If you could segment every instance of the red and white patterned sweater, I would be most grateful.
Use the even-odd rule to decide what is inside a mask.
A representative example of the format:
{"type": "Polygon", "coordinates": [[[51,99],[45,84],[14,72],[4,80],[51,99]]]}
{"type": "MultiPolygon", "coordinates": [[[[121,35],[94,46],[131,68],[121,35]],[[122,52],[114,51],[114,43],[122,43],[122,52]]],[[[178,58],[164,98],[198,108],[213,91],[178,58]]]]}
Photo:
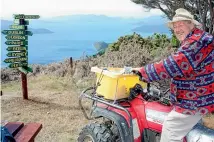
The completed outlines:
{"type": "Polygon", "coordinates": [[[178,51],[162,61],[151,64],[145,66],[140,69],[142,76],[150,82],[164,79],[168,78],[172,78],[170,88],[170,99],[174,106],[176,111],[181,113],[188,114],[195,114],[197,111],[201,114],[206,114],[214,111],[214,41],[214,37],[211,35],[203,31],[198,29],[194,29],[186,38],[182,43],[178,51]]]}

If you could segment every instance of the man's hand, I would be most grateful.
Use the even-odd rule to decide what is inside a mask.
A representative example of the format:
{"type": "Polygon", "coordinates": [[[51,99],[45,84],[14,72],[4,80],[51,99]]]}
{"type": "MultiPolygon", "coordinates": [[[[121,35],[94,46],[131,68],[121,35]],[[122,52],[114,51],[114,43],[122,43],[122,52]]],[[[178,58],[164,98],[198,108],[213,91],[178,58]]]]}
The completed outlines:
{"type": "Polygon", "coordinates": [[[140,81],[142,81],[148,83],[148,82],[142,75],[140,71],[141,68],[133,68],[132,71],[133,73],[139,76],[140,81]]]}
{"type": "Polygon", "coordinates": [[[142,77],[141,73],[140,72],[140,68],[132,68],[132,72],[137,75],[141,77],[142,77]]]}

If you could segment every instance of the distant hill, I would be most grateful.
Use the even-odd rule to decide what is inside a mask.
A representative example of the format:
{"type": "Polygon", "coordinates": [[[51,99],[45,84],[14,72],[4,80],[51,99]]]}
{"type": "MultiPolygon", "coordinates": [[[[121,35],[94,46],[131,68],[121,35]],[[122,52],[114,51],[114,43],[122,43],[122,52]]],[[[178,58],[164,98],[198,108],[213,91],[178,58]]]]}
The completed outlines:
{"type": "Polygon", "coordinates": [[[138,26],[134,28],[133,27],[132,31],[137,32],[152,33],[150,32],[155,33],[169,33],[169,29],[167,28],[166,24],[168,20],[166,18],[159,16],[150,16],[152,17],[148,17],[143,19],[139,22],[138,22],[134,24],[138,26]]]}
{"type": "Polygon", "coordinates": [[[55,33],[49,30],[44,28],[36,29],[29,28],[29,31],[32,31],[34,35],[35,34],[46,34],[55,33]]]}
{"type": "MultiPolygon", "coordinates": [[[[70,35],[66,37],[71,37],[74,39],[79,39],[90,40],[99,41],[112,42],[119,37],[126,34],[131,34],[134,32],[136,32],[144,36],[152,35],[154,32],[157,33],[164,33],[166,34],[171,33],[170,32],[165,25],[167,19],[160,16],[153,16],[145,18],[131,18],[115,17],[111,17],[103,15],[96,15],[90,14],[88,15],[76,15],[60,16],[48,19],[48,21],[52,23],[51,27],[53,28],[53,31],[59,33],[68,35],[70,35]]],[[[49,28],[49,25],[45,26],[49,28]]]]}
{"type": "MultiPolygon", "coordinates": [[[[35,28],[30,28],[28,29],[34,33],[32,34],[46,34],[53,33],[53,32],[47,29],[43,28],[33,29],[35,28]]],[[[1,30],[8,30],[10,25],[14,24],[13,23],[12,21],[6,20],[1,20],[1,30]]]]}
{"type": "Polygon", "coordinates": [[[74,22],[81,22],[79,21],[89,23],[97,22],[102,23],[100,22],[105,23],[110,23],[115,22],[113,23],[120,22],[127,22],[125,23],[129,22],[134,23],[139,21],[139,18],[131,18],[115,17],[111,17],[104,15],[99,15],[90,14],[86,15],[74,15],[60,16],[52,18],[49,20],[56,21],[65,21],[69,22],[67,21],[74,22]]]}
{"type": "Polygon", "coordinates": [[[104,42],[96,42],[95,41],[94,46],[97,50],[98,52],[103,50],[107,48],[108,46],[108,44],[104,42]]]}
{"type": "MultiPolygon", "coordinates": [[[[40,20],[36,20],[31,23],[30,23],[29,27],[35,34],[52,33],[54,32],[66,34],[66,35],[71,34],[76,37],[88,40],[90,39],[103,41],[103,38],[100,38],[96,39],[94,34],[98,35],[97,34],[101,35],[107,39],[112,39],[109,37],[113,37],[113,39],[115,39],[129,32],[151,33],[151,34],[155,32],[165,33],[169,33],[169,31],[166,26],[165,24],[167,20],[168,19],[161,17],[163,16],[153,16],[145,18],[131,18],[115,17],[111,17],[103,15],[97,15],[90,14],[86,15],[71,15],[61,16],[50,18],[40,20]],[[80,35],[83,31],[85,35],[80,35]],[[120,34],[113,34],[115,33],[122,33],[120,34]]],[[[12,21],[5,20],[1,20],[1,29],[8,29],[9,25],[11,25],[12,21]]]]}
{"type": "Polygon", "coordinates": [[[162,16],[149,16],[151,17],[147,17],[142,19],[138,22],[134,23],[139,26],[140,25],[155,25],[166,24],[168,20],[168,19],[162,16]]]}
{"type": "Polygon", "coordinates": [[[163,24],[159,25],[144,25],[137,27],[133,29],[132,30],[132,31],[137,32],[152,33],[150,32],[155,33],[169,33],[169,29],[163,24]]]}
{"type": "Polygon", "coordinates": [[[92,15],[75,15],[63,16],[55,17],[49,20],[57,22],[61,21],[62,22],[66,25],[70,25],[70,28],[75,27],[81,26],[83,30],[84,29],[86,28],[90,29],[97,28],[95,29],[103,28],[108,30],[108,29],[112,27],[113,28],[117,27],[118,29],[126,27],[129,28],[131,28],[131,31],[140,32],[152,33],[157,32],[165,33],[169,33],[169,31],[167,27],[166,26],[167,18],[165,18],[161,16],[153,16],[140,19],[141,18],[130,18],[114,17],[110,17],[103,15],[94,15],[90,14],[92,15]]]}

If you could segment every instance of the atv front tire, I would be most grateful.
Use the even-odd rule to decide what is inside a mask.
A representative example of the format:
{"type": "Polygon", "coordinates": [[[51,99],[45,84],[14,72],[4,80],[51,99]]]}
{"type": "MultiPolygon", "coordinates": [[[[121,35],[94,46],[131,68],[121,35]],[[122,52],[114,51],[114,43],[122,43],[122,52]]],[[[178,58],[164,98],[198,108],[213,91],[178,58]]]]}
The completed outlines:
{"type": "Polygon", "coordinates": [[[107,128],[104,124],[92,123],[90,124],[85,126],[80,133],[78,138],[78,142],[114,142],[112,137],[113,135],[110,129],[107,128]]]}

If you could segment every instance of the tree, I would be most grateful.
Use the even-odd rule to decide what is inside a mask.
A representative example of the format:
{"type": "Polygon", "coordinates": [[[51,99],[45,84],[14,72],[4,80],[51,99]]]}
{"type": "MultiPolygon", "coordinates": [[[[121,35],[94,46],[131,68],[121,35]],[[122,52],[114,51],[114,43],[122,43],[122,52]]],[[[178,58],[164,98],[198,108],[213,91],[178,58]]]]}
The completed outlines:
{"type": "Polygon", "coordinates": [[[179,8],[184,8],[191,12],[193,14],[194,14],[196,20],[197,20],[203,25],[203,29],[212,34],[214,34],[214,0],[130,0],[137,4],[140,4],[145,8],[149,10],[152,9],[159,9],[166,15],[168,19],[172,20],[172,19],[175,14],[175,10],[179,8]]]}

